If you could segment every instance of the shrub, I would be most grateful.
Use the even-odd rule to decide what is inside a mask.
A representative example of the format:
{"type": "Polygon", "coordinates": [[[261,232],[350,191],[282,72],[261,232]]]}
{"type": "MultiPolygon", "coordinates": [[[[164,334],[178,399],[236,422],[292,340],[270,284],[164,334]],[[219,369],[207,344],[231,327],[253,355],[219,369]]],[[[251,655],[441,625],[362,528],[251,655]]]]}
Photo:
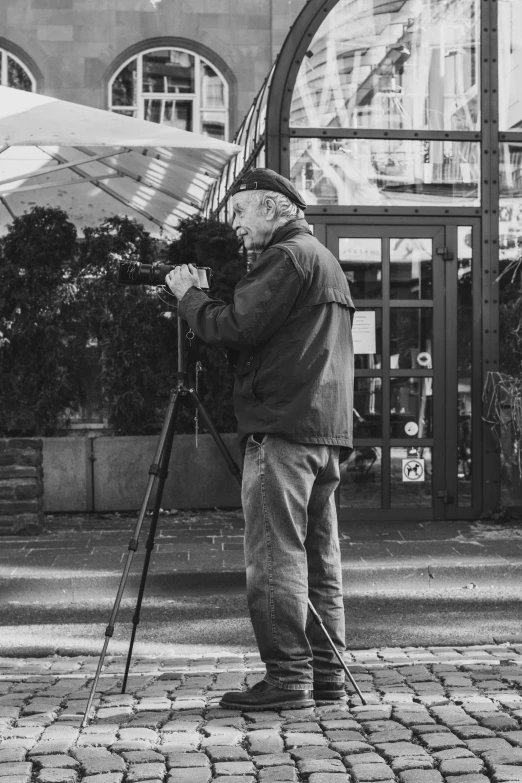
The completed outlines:
{"type": "Polygon", "coordinates": [[[77,290],[74,280],[77,269],[77,246],[76,229],[62,210],[37,207],[30,212],[15,218],[1,244],[0,265],[0,429],[3,435],[51,435],[66,423],[68,410],[79,405],[83,398],[82,369],[85,341],[77,307],[77,290]]]}

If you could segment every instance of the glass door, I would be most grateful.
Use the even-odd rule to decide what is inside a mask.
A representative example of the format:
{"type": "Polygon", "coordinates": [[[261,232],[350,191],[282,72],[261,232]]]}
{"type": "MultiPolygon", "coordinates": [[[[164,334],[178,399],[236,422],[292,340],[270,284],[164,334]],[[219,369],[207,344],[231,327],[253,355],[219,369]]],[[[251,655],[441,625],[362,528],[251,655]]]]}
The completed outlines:
{"type": "Polygon", "coordinates": [[[474,379],[480,358],[476,344],[481,334],[474,323],[472,261],[478,249],[474,236],[477,226],[439,225],[368,225],[326,226],[326,244],[338,258],[348,280],[357,309],[354,322],[355,372],[354,419],[354,450],[341,450],[340,518],[397,518],[426,519],[465,518],[475,513],[479,498],[473,467],[479,446],[480,420],[477,425],[472,414],[479,414],[481,402],[476,400],[480,382],[474,379]]]}

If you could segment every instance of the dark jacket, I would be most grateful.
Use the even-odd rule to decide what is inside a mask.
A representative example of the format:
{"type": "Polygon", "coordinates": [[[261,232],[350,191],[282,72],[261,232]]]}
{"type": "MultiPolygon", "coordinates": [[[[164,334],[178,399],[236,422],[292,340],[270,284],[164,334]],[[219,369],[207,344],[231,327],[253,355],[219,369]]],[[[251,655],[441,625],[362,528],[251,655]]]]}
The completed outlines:
{"type": "Polygon", "coordinates": [[[277,231],[271,241],[236,287],[232,305],[209,298],[206,293],[193,286],[180,301],[180,313],[198,337],[210,344],[218,344],[238,350],[234,396],[239,436],[243,444],[249,433],[276,433],[295,442],[352,446],[353,368],[353,350],[351,322],[354,309],[347,281],[337,260],[312,234],[304,218],[292,221],[277,231]]]}

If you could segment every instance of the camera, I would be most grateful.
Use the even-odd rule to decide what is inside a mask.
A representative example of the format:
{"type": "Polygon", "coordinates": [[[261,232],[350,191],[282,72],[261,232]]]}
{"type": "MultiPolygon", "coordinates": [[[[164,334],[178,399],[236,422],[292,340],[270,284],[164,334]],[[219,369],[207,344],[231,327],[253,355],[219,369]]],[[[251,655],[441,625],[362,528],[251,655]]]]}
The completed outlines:
{"type": "MultiPolygon", "coordinates": [[[[172,265],[159,263],[157,264],[148,264],[130,261],[120,261],[118,269],[118,283],[125,285],[144,285],[157,286],[165,284],[165,277],[175,268],[181,264],[172,265]]],[[[196,267],[200,288],[208,290],[210,287],[212,272],[211,268],[207,267],[196,267]]]]}

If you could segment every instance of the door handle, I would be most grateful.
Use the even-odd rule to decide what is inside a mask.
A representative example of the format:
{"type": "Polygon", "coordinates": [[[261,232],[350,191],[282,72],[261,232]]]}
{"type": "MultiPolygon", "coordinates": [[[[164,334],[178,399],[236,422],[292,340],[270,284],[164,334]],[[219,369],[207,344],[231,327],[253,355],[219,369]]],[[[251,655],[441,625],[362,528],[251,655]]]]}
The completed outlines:
{"type": "Polygon", "coordinates": [[[442,256],[442,257],[444,261],[453,261],[454,259],[454,254],[446,247],[438,247],[440,248],[436,248],[436,254],[442,256]]]}

